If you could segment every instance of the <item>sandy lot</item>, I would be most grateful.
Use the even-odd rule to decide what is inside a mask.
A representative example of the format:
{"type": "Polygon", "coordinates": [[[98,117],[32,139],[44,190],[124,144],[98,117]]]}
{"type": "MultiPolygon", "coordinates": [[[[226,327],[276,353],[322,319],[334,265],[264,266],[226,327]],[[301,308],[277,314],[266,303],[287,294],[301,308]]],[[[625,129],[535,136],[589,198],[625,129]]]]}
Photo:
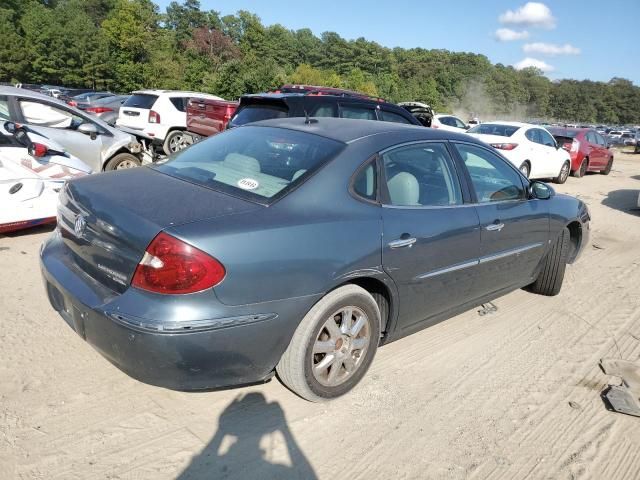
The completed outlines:
{"type": "Polygon", "coordinates": [[[518,291],[495,301],[498,311],[481,317],[475,309],[380,349],[369,374],[353,393],[329,404],[312,404],[299,399],[275,381],[262,386],[211,393],[178,393],[138,383],[116,369],[77,336],[47,304],[38,270],[38,247],[49,232],[45,230],[0,239],[0,479],[186,479],[315,478],[382,479],[471,478],[475,479],[558,478],[640,479],[640,419],[606,411],[599,395],[609,379],[597,368],[598,359],[609,356],[640,360],[640,212],[633,210],[640,186],[640,156],[617,154],[611,176],[589,175],[582,179],[571,178],[557,190],[582,197],[589,205],[593,216],[592,242],[578,263],[569,267],[561,295],[550,299],[518,291]]]}

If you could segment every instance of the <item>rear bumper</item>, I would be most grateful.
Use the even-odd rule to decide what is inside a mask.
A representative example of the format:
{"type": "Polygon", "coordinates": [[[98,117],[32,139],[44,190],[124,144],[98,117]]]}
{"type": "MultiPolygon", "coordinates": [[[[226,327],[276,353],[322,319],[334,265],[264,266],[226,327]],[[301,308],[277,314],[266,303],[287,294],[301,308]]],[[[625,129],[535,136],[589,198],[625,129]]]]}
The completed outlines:
{"type": "Polygon", "coordinates": [[[123,313],[118,305],[118,295],[108,293],[95,285],[81,272],[70,266],[60,254],[61,247],[53,239],[44,245],[41,255],[41,270],[50,303],[72,329],[117,367],[130,376],[145,383],[181,391],[207,390],[260,382],[269,379],[306,309],[316,301],[315,296],[241,307],[220,306],[218,312],[211,312],[211,319],[202,319],[189,322],[158,319],[147,319],[123,313]]]}

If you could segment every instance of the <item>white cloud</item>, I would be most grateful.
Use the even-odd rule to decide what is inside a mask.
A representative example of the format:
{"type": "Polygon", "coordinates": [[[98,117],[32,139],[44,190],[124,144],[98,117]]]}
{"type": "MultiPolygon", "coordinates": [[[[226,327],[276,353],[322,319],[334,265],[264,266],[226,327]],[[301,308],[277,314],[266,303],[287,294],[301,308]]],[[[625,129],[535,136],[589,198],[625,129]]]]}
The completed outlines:
{"type": "Polygon", "coordinates": [[[529,2],[514,11],[508,10],[499,17],[499,21],[504,24],[523,26],[538,27],[549,29],[555,28],[556,20],[552,14],[550,9],[544,3],[534,2],[529,2]]]}
{"type": "Polygon", "coordinates": [[[523,31],[516,31],[511,29],[505,28],[499,28],[494,34],[496,39],[501,42],[506,42],[519,40],[523,40],[528,38],[530,33],[525,30],[523,31]]]}
{"type": "Polygon", "coordinates": [[[544,61],[533,58],[528,57],[513,65],[515,69],[520,70],[531,67],[535,67],[545,73],[551,72],[555,70],[553,66],[548,64],[544,61]]]}
{"type": "Polygon", "coordinates": [[[580,49],[569,44],[560,45],[538,42],[536,43],[528,43],[523,46],[523,51],[528,54],[535,53],[554,56],[557,55],[578,55],[582,52],[580,49]]]}

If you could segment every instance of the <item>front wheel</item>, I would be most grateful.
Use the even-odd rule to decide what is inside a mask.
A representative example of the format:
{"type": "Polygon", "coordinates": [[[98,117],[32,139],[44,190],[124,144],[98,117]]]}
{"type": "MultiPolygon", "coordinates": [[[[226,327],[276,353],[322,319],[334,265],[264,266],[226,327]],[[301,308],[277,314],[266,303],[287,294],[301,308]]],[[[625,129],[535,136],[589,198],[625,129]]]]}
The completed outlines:
{"type": "Polygon", "coordinates": [[[375,355],[380,335],[380,310],[373,297],[364,289],[355,285],[346,285],[331,292],[321,299],[306,315],[296,330],[291,341],[276,368],[280,380],[290,389],[301,397],[314,402],[326,401],[340,396],[353,389],[366,373],[375,355]]]}
{"type": "Polygon", "coordinates": [[[569,175],[570,171],[570,164],[569,162],[565,162],[562,167],[558,175],[553,181],[558,184],[564,184],[566,181],[569,175]]]}
{"type": "Polygon", "coordinates": [[[547,296],[555,296],[560,292],[564,277],[569,251],[570,233],[568,228],[564,228],[543,261],[541,270],[535,282],[529,285],[528,288],[531,292],[547,296]]]}

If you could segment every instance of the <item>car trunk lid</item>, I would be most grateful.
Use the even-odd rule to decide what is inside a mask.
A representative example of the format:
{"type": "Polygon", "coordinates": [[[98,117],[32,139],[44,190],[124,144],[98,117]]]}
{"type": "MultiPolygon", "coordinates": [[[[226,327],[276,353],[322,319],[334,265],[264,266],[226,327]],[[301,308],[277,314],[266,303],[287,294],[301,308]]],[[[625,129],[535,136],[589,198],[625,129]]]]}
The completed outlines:
{"type": "Polygon", "coordinates": [[[88,176],[79,181],[69,182],[61,194],[58,215],[58,221],[62,238],[75,264],[98,282],[116,292],[123,292],[129,285],[136,267],[152,239],[165,228],[231,214],[242,213],[265,207],[169,176],[146,167],[124,171],[88,176]]]}

